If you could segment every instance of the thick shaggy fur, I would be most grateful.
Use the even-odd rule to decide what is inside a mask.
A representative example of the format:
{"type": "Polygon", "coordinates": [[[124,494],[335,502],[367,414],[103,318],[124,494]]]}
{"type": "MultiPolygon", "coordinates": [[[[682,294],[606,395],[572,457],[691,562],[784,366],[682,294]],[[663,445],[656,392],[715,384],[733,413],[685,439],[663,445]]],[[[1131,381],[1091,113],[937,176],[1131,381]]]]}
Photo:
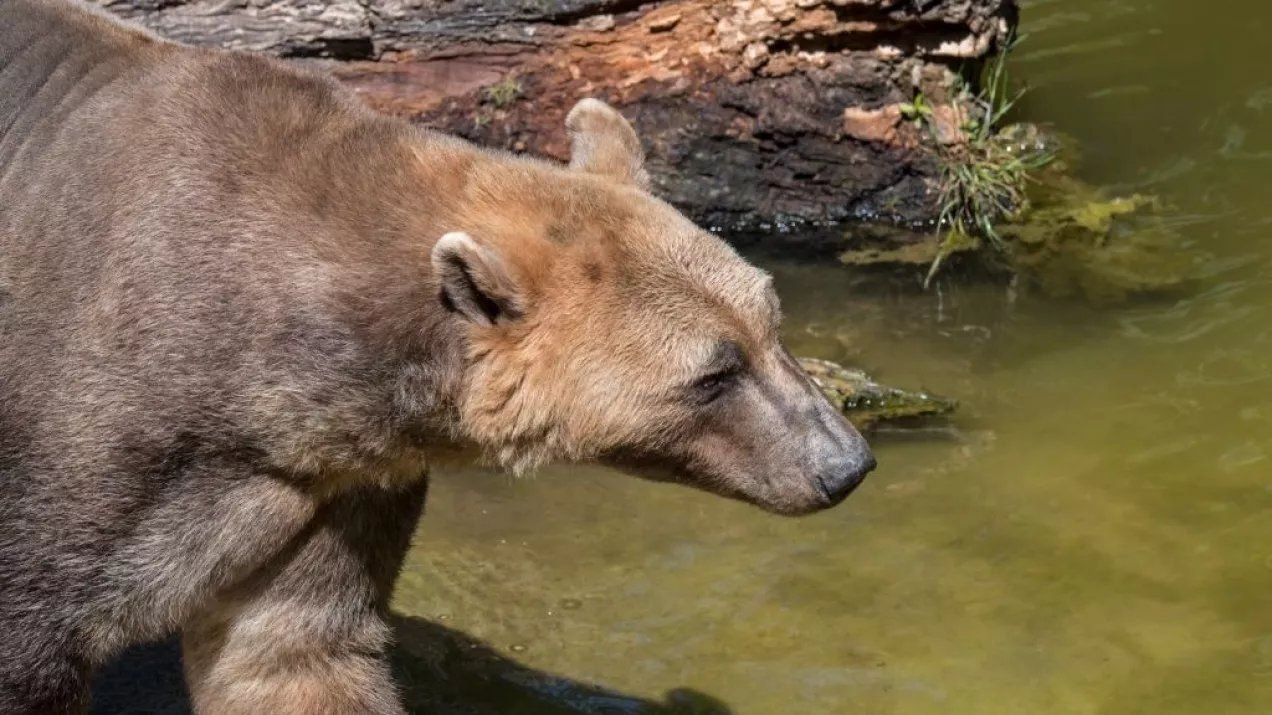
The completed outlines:
{"type": "Polygon", "coordinates": [[[602,103],[583,101],[567,121],[576,146],[570,168],[490,152],[371,113],[334,82],[262,57],[177,46],[71,3],[52,0],[0,0],[0,630],[0,713],[63,713],[84,709],[87,673],[129,644],[181,631],[191,691],[199,711],[221,713],[394,713],[400,710],[383,661],[386,601],[423,500],[428,461],[472,443],[514,469],[563,458],[665,469],[677,479],[791,514],[822,508],[836,500],[824,477],[865,465],[865,445],[827,408],[777,343],[777,305],[765,276],[646,192],[638,142],[623,118],[602,103]],[[711,372],[727,373],[736,395],[717,400],[711,372]]]}

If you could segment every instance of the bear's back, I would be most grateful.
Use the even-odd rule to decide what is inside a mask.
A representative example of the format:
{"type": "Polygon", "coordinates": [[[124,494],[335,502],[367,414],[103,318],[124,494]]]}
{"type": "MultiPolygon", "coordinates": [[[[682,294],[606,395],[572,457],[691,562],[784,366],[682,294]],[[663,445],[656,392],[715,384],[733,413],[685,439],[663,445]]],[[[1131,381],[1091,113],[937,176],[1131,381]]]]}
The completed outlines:
{"type": "Polygon", "coordinates": [[[0,95],[5,123],[0,134],[0,388],[7,405],[0,422],[30,421],[36,434],[22,442],[28,451],[77,433],[76,450],[48,456],[61,465],[82,464],[149,438],[178,445],[183,432],[249,450],[286,449],[293,432],[313,432],[315,423],[358,442],[360,424],[388,424],[392,377],[381,367],[393,358],[373,349],[367,313],[390,295],[424,306],[426,255],[409,255],[383,236],[399,212],[427,207],[426,198],[401,198],[409,126],[374,115],[332,80],[289,68],[270,58],[170,44],[68,4],[9,0],[0,6],[0,95]]]}

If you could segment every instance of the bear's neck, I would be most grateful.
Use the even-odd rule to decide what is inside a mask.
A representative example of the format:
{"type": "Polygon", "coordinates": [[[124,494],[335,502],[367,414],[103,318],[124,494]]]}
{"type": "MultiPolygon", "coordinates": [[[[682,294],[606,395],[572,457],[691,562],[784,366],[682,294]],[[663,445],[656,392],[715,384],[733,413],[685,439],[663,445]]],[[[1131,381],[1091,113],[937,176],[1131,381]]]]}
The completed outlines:
{"type": "MultiPolygon", "coordinates": [[[[316,175],[332,175],[333,185],[324,189],[332,196],[330,226],[338,227],[339,242],[332,246],[345,285],[336,293],[347,325],[380,368],[380,394],[392,395],[393,404],[381,407],[393,416],[383,423],[409,443],[450,451],[468,360],[467,328],[459,318],[445,308],[431,266],[431,249],[445,233],[470,229],[493,212],[507,211],[516,187],[534,184],[537,194],[561,179],[563,168],[537,160],[520,158],[481,149],[456,138],[401,125],[392,133],[367,132],[368,140],[357,153],[365,159],[354,164],[328,160],[316,175]]],[[[529,223],[525,216],[516,216],[513,224],[529,223]]]]}

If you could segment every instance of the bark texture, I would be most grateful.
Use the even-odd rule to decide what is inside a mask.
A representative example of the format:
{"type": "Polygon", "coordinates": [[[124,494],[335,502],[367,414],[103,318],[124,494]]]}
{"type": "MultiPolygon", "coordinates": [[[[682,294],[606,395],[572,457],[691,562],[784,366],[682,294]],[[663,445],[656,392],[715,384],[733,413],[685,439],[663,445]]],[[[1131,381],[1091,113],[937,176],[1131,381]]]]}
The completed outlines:
{"type": "Polygon", "coordinates": [[[361,0],[97,0],[109,10],[142,22],[162,35],[190,43],[254,50],[321,61],[377,108],[488,144],[565,158],[568,145],[561,123],[568,108],[581,96],[598,96],[618,106],[638,127],[649,155],[649,169],[660,194],[702,221],[725,228],[878,218],[917,222],[933,218],[931,143],[957,139],[959,110],[943,105],[954,73],[987,57],[1009,37],[1017,20],[1014,0],[361,0]],[[934,106],[934,132],[919,132],[903,119],[900,105],[921,92],[934,106]]]}

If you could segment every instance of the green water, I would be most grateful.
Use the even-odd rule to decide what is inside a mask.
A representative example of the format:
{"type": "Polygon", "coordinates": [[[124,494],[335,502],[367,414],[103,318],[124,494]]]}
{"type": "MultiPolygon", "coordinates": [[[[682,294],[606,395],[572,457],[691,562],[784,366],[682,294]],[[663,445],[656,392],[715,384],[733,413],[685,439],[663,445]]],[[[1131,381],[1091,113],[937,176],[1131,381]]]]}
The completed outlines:
{"type": "Polygon", "coordinates": [[[1187,241],[1211,255],[1195,285],[1181,295],[1111,307],[1008,294],[1002,287],[944,287],[938,292],[864,290],[842,269],[771,262],[788,316],[786,330],[795,352],[857,363],[891,383],[927,386],[963,401],[953,430],[874,438],[881,467],[845,505],[827,514],[792,522],[684,489],[648,484],[598,470],[554,470],[525,481],[479,472],[440,474],[394,607],[408,618],[402,629],[405,673],[450,673],[407,693],[415,704],[453,712],[954,713],[1272,713],[1272,287],[1272,4],[1170,0],[1036,0],[1024,4],[1024,44],[1012,66],[1034,89],[1022,106],[1023,119],[1051,122],[1084,146],[1083,178],[1117,192],[1157,194],[1187,241]]]}

